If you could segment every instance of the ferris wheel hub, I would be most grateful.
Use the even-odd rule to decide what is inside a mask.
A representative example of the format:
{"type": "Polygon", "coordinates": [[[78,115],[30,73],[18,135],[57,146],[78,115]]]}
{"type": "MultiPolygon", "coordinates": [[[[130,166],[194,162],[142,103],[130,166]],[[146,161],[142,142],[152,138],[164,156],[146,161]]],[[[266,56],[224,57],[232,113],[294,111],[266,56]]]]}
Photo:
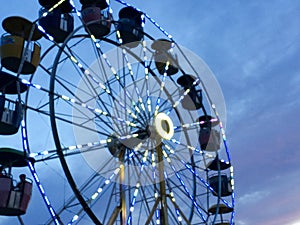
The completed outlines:
{"type": "Polygon", "coordinates": [[[173,137],[174,133],[174,127],[173,123],[171,119],[167,114],[163,113],[159,113],[155,116],[154,120],[155,134],[156,134],[155,136],[166,140],[170,140],[173,137]]]}

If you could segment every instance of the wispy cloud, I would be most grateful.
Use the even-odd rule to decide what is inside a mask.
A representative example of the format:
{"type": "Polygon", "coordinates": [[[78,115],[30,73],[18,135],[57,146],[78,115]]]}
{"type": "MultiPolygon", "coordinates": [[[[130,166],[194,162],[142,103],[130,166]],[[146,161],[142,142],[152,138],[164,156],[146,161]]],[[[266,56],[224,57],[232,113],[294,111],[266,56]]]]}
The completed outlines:
{"type": "Polygon", "coordinates": [[[270,192],[268,191],[255,191],[255,192],[244,194],[246,195],[241,196],[238,200],[238,204],[244,205],[246,204],[248,205],[256,203],[260,201],[270,195],[270,192]]]}
{"type": "Polygon", "coordinates": [[[300,219],[299,221],[293,222],[287,225],[300,225],[300,219]]]}

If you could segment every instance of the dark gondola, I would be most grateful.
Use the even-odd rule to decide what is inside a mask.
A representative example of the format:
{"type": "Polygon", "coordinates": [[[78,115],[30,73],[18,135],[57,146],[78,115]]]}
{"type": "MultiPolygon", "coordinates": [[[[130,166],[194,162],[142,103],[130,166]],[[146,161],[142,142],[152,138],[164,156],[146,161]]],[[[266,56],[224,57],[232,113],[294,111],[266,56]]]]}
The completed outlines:
{"type": "Polygon", "coordinates": [[[128,6],[129,7],[122,8],[119,12],[119,20],[118,20],[116,28],[119,33],[119,35],[123,42],[122,44],[126,44],[128,47],[132,48],[137,47],[139,43],[143,38],[144,34],[143,33],[143,25],[144,21],[143,16],[142,18],[143,13],[136,10],[135,8],[128,6]]]}
{"type": "MultiPolygon", "coordinates": [[[[53,37],[54,41],[58,43],[60,43],[64,42],[67,37],[73,32],[74,28],[74,19],[71,13],[67,12],[65,12],[60,8],[56,9],[55,9],[44,17],[41,18],[39,22],[40,26],[44,29],[46,33],[53,37]]],[[[48,9],[46,8],[41,8],[40,11],[40,16],[44,15],[42,14],[48,11],[48,9]]]]}
{"type": "Polygon", "coordinates": [[[0,128],[0,134],[5,135],[11,135],[17,133],[23,116],[23,107],[22,103],[18,100],[13,101],[6,98],[6,94],[16,95],[19,93],[23,93],[29,88],[24,84],[17,77],[3,71],[0,71],[0,128]]]}
{"type": "Polygon", "coordinates": [[[185,74],[187,75],[182,75],[182,76],[178,78],[177,83],[182,86],[183,89],[182,94],[189,89],[189,90],[188,94],[185,95],[181,102],[183,108],[189,110],[197,110],[203,107],[202,100],[202,91],[198,85],[198,83],[195,76],[189,75],[185,74]]]}
{"type": "Polygon", "coordinates": [[[155,50],[154,57],[156,67],[159,73],[162,75],[165,73],[169,76],[176,74],[178,72],[178,68],[177,67],[178,63],[177,58],[170,52],[173,43],[171,41],[164,39],[158,39],[152,43],[151,47],[155,50]],[[166,71],[166,67],[168,63],[168,67],[167,71],[166,71]]]}
{"type": "Polygon", "coordinates": [[[212,127],[219,125],[219,121],[212,117],[208,115],[203,115],[205,116],[200,116],[197,120],[200,124],[199,142],[202,150],[211,151],[216,151],[221,148],[220,147],[221,145],[221,141],[220,132],[212,127]]]}

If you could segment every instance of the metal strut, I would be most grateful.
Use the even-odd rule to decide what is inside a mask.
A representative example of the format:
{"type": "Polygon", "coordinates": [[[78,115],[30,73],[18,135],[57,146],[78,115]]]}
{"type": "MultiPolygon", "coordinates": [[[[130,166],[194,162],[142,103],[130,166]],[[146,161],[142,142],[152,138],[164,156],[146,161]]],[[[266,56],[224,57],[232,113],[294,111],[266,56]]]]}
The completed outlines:
{"type": "Polygon", "coordinates": [[[160,190],[160,195],[159,200],[160,198],[160,204],[161,208],[160,215],[161,224],[164,225],[168,225],[168,210],[167,205],[166,186],[164,172],[164,165],[162,147],[162,143],[160,143],[156,148],[157,157],[158,161],[159,178],[160,182],[159,184],[160,190]]]}

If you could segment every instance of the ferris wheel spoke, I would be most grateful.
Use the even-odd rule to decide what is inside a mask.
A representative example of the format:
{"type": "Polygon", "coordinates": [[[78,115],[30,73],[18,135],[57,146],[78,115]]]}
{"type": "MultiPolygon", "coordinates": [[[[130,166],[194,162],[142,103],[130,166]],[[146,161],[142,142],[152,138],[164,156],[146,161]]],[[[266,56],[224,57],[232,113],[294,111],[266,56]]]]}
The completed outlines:
{"type": "Polygon", "coordinates": [[[165,81],[167,74],[167,68],[165,68],[165,71],[163,75],[162,82],[160,84],[159,95],[157,99],[156,98],[155,109],[154,115],[156,116],[158,113],[160,108],[161,100],[161,95],[164,90],[165,86],[165,81]]]}
{"type": "MultiPolygon", "coordinates": [[[[194,169],[183,160],[181,160],[185,167],[194,175],[199,179],[199,181],[205,185],[211,193],[219,194],[209,185],[209,183],[207,182],[201,177],[199,175],[194,169]]],[[[221,197],[219,197],[220,199],[227,207],[232,208],[233,206],[225,199],[221,197]]]]}
{"type": "MultiPolygon", "coordinates": [[[[194,147],[185,143],[181,142],[174,138],[173,138],[169,141],[175,144],[180,146],[185,147],[188,149],[200,154],[204,153],[201,149],[194,147]]],[[[206,153],[204,154],[208,157],[211,157],[212,159],[213,155],[212,154],[206,153]]],[[[165,147],[166,145],[168,149],[168,147],[171,149],[169,145],[166,144],[165,147]]]]}
{"type": "MultiPolygon", "coordinates": [[[[139,201],[142,202],[145,208],[146,208],[146,212],[149,216],[150,213],[150,209],[151,211],[150,207],[150,203],[147,201],[139,201]]],[[[145,189],[143,186],[141,189],[142,196],[140,197],[143,199],[147,199],[147,195],[146,194],[145,189]]],[[[141,211],[140,215],[142,213],[142,209],[141,211]]]]}
{"type": "Polygon", "coordinates": [[[111,207],[106,207],[105,212],[103,218],[103,223],[106,224],[110,224],[115,218],[117,213],[120,209],[120,206],[113,203],[113,197],[118,191],[117,192],[117,187],[118,183],[115,182],[110,189],[110,196],[112,196],[110,199],[109,197],[108,206],[112,206],[113,209],[114,208],[113,214],[109,217],[111,218],[108,219],[111,208],[111,207]]]}
{"type": "MultiPolygon", "coordinates": [[[[74,145],[62,148],[61,152],[62,150],[65,157],[70,156],[75,156],[84,153],[98,151],[103,149],[107,147],[106,146],[107,140],[102,140],[102,141],[84,144],[82,144],[74,145]]],[[[57,154],[57,150],[43,150],[45,151],[30,153],[29,156],[35,158],[35,162],[42,162],[58,158],[59,157],[57,154]]]]}
{"type": "Polygon", "coordinates": [[[130,121],[114,116],[109,113],[102,110],[98,108],[95,108],[91,106],[86,104],[86,103],[79,102],[76,100],[64,95],[55,94],[55,95],[64,101],[70,103],[74,105],[77,105],[81,107],[86,110],[91,111],[89,112],[94,113],[97,115],[111,118],[114,122],[118,122],[126,124],[128,126],[132,127],[136,127],[138,126],[130,121]]]}
{"type": "MultiPolygon", "coordinates": [[[[140,193],[145,197],[145,193],[142,186],[141,185],[141,180],[140,180],[142,175],[145,176],[142,174],[146,173],[147,176],[147,177],[151,177],[151,175],[144,171],[145,162],[147,161],[143,160],[147,157],[148,154],[147,151],[145,151],[142,162],[140,161],[138,157],[135,157],[139,160],[138,165],[137,165],[134,163],[135,166],[139,166],[140,170],[138,172],[136,167],[135,167],[137,175],[137,178],[138,180],[135,186],[133,196],[130,202],[129,214],[127,218],[127,223],[128,225],[131,224],[132,218],[132,214],[135,209],[135,205],[137,202],[137,198],[140,193]]],[[[145,204],[149,212],[150,210],[150,208],[148,204],[145,204]]]]}
{"type": "MultiPolygon", "coordinates": [[[[128,54],[126,50],[126,48],[122,48],[122,54],[125,60],[126,65],[129,71],[129,73],[133,86],[134,89],[137,96],[138,100],[137,100],[139,104],[142,109],[142,111],[144,114],[145,116],[146,109],[141,96],[141,92],[139,88],[136,84],[136,81],[134,77],[134,73],[132,67],[132,66],[128,58],[128,54]]],[[[121,42],[122,44],[121,38],[119,35],[119,42],[121,42]]],[[[119,33],[120,32],[117,32],[117,36],[119,33]]],[[[126,87],[125,85],[124,88],[126,87]]]]}
{"type": "MultiPolygon", "coordinates": [[[[59,99],[71,104],[77,105],[94,113],[98,116],[99,115],[103,116],[110,117],[116,122],[124,123],[129,126],[135,127],[137,126],[133,123],[129,121],[127,121],[121,118],[119,118],[109,114],[109,113],[102,110],[98,108],[95,108],[88,105],[79,101],[69,97],[65,95],[58,94],[54,94],[55,96],[54,100],[59,100],[59,99]]],[[[37,84],[33,84],[28,81],[24,79],[22,79],[22,83],[23,83],[27,85],[46,92],[50,95],[50,91],[37,84]]],[[[29,107],[32,109],[34,108],[33,107],[29,107]]],[[[34,110],[38,111],[35,108],[34,110]]],[[[43,112],[41,111],[39,111],[39,112],[43,112]]]]}
{"type": "MultiPolygon", "coordinates": [[[[173,189],[170,184],[170,179],[169,179],[167,174],[165,172],[166,179],[166,183],[169,191],[168,198],[169,198],[171,203],[174,207],[173,211],[174,209],[175,211],[176,217],[175,217],[179,224],[182,224],[182,220],[184,220],[187,225],[190,225],[190,223],[183,213],[178,205],[177,206],[176,200],[177,196],[174,195],[173,189]]],[[[170,210],[171,212],[171,209],[170,210]]],[[[172,214],[173,216],[173,213],[172,214]]]]}
{"type": "MultiPolygon", "coordinates": [[[[84,213],[84,209],[82,208],[76,213],[72,213],[74,214],[71,220],[68,224],[69,225],[73,224],[74,223],[78,223],[83,220],[86,215],[84,213]]],[[[88,203],[91,207],[99,201],[99,198],[95,199],[88,199],[86,201],[87,205],[88,203]]],[[[102,190],[101,194],[104,195],[108,193],[110,196],[112,193],[112,191],[108,188],[107,188],[103,190],[102,190]],[[110,190],[111,192],[109,192],[110,190]]],[[[96,196],[96,194],[93,195],[96,196]]],[[[90,197],[92,198],[94,196],[90,197]]]]}
{"type": "MultiPolygon", "coordinates": [[[[78,98],[74,92],[74,91],[71,90],[71,88],[76,89],[82,92],[83,93],[88,95],[90,93],[80,88],[76,86],[78,85],[75,85],[71,82],[62,76],[61,76],[58,74],[56,74],[55,77],[56,82],[64,88],[70,95],[78,98]],[[68,87],[69,86],[71,87],[68,87]]],[[[50,76],[51,76],[50,68],[45,68],[41,63],[40,67],[50,76]]],[[[58,63],[60,64],[66,61],[71,56],[67,56],[58,63]]],[[[78,72],[78,67],[77,69],[77,74],[78,72]]],[[[79,98],[78,100],[80,100],[79,98]]]]}
{"type": "MultiPolygon", "coordinates": [[[[169,153],[175,155],[176,159],[182,163],[186,169],[198,178],[201,184],[206,188],[212,193],[214,194],[218,194],[209,184],[204,178],[200,177],[196,170],[188,163],[182,159],[177,156],[177,155],[173,153],[169,153]]],[[[225,199],[221,197],[219,197],[220,199],[227,207],[232,208],[232,205],[225,199]]]]}
{"type": "MultiPolygon", "coordinates": [[[[113,66],[107,57],[106,54],[104,54],[100,47],[100,43],[96,43],[96,49],[98,53],[99,51],[106,64],[110,69],[119,85],[120,85],[121,90],[124,91],[126,99],[128,96],[128,98],[133,105],[135,105],[137,104],[135,100],[133,98],[131,94],[127,91],[126,84],[121,82],[121,78],[117,71],[113,66]]],[[[125,59],[127,62],[127,66],[129,70],[129,74],[132,79],[133,73],[131,65],[128,60],[126,53],[125,55],[125,59]]],[[[124,105],[119,101],[116,102],[119,103],[120,106],[124,108],[124,105]]],[[[142,101],[141,103],[141,98],[139,97],[138,102],[143,105],[142,101]]],[[[131,111],[128,109],[125,110],[131,115],[131,111]]],[[[137,93],[139,93],[139,92],[136,86],[135,88],[137,93]]],[[[126,81],[126,76],[123,76],[124,80],[126,81]]],[[[110,92],[114,90],[110,88],[110,92]]],[[[108,80],[108,77],[106,77],[106,80],[108,80]]],[[[123,47],[123,51],[125,51],[124,49],[123,47]]],[[[113,100],[117,100],[119,99],[115,99],[113,100]]],[[[133,116],[134,118],[136,117],[134,116],[133,116]]],[[[109,83],[108,84],[110,87],[109,83]]],[[[144,108],[143,106],[142,108],[144,108]]]]}
{"type": "MultiPolygon", "coordinates": [[[[91,115],[85,115],[87,114],[83,111],[81,106],[78,106],[74,105],[73,108],[72,119],[74,120],[75,117],[76,121],[80,121],[82,125],[87,124],[91,122],[94,122],[100,130],[105,130],[109,129],[110,130],[114,130],[113,124],[114,125],[119,129],[120,129],[121,124],[114,122],[109,118],[102,117],[99,115],[94,113],[91,115]],[[76,114],[76,116],[73,115],[76,114]]],[[[90,113],[91,112],[87,113],[90,114],[90,113]]]]}
{"type": "MultiPolygon", "coordinates": [[[[75,206],[79,205],[79,203],[75,203],[77,199],[76,198],[74,195],[72,196],[70,196],[65,202],[64,200],[64,204],[59,210],[58,208],[57,214],[58,216],[62,214],[65,210],[66,209],[71,208],[75,206]]],[[[93,179],[95,179],[95,176],[100,176],[97,174],[92,174],[79,188],[80,191],[82,191],[90,184],[93,179]]],[[[44,224],[50,225],[52,222],[52,220],[50,220],[44,224]]],[[[73,214],[77,215],[74,213],[73,213],[73,214]]]]}
{"type": "MultiPolygon", "coordinates": [[[[101,88],[108,96],[108,97],[112,99],[113,104],[114,104],[118,105],[128,112],[128,113],[134,120],[137,116],[129,109],[113,94],[114,92],[110,87],[104,84],[95,77],[92,74],[89,69],[85,69],[78,59],[73,55],[69,55],[70,58],[74,66],[78,67],[77,69],[82,77],[87,77],[89,83],[91,81],[97,86],[101,88]]],[[[119,77],[116,71],[109,62],[105,55],[102,55],[105,60],[110,67],[113,73],[117,78],[118,79],[120,85],[119,77]]],[[[130,97],[132,102],[134,102],[130,94],[126,91],[127,96],[130,97]]],[[[89,88],[90,86],[92,90],[94,90],[94,86],[92,85],[88,85],[89,88]]],[[[126,90],[125,86],[123,84],[122,87],[126,90]]]]}
{"type": "MultiPolygon", "coordinates": [[[[112,171],[110,176],[104,180],[103,184],[102,184],[92,196],[93,197],[89,198],[89,202],[91,202],[95,199],[99,197],[99,194],[103,191],[105,187],[110,184],[113,180],[118,178],[120,172],[122,167],[124,167],[124,164],[120,164],[117,168],[113,169],[111,169],[112,171]]],[[[107,166],[108,166],[110,161],[113,160],[112,158],[108,160],[107,163],[100,168],[99,167],[98,172],[101,172],[107,166]]],[[[132,161],[133,156],[129,157],[131,158],[125,159],[124,163],[128,163],[131,159],[132,161]]]]}
{"type": "MultiPolygon", "coordinates": [[[[107,72],[104,68],[104,62],[106,62],[106,60],[101,57],[103,53],[102,50],[100,53],[100,48],[98,48],[95,46],[95,42],[91,39],[91,40],[94,44],[93,45],[93,49],[96,56],[98,57],[96,61],[98,66],[98,69],[102,75],[104,75],[105,80],[107,84],[108,90],[112,93],[116,92],[111,86],[107,72]]],[[[110,101],[111,108],[115,109],[117,108],[116,99],[117,98],[113,96],[118,96],[118,93],[115,93],[112,97],[108,97],[109,103],[110,101]]],[[[105,108],[106,111],[109,111],[106,105],[98,93],[98,100],[97,104],[103,103],[102,104],[105,108]]],[[[118,110],[116,110],[117,116],[120,117],[121,117],[118,110]]],[[[97,75],[97,73],[93,71],[91,73],[97,75]]],[[[107,92],[104,92],[104,94],[107,94],[107,92]]],[[[100,79],[100,78],[101,77],[97,78],[100,79]]]]}
{"type": "Polygon", "coordinates": [[[200,123],[198,122],[192,122],[194,123],[189,123],[176,126],[174,126],[174,132],[180,132],[192,130],[199,128],[200,123]]]}
{"type": "Polygon", "coordinates": [[[68,119],[68,118],[61,117],[57,115],[56,114],[55,119],[58,121],[65,122],[67,124],[71,124],[73,126],[85,129],[85,130],[90,131],[97,134],[101,134],[107,136],[109,136],[109,133],[105,133],[101,131],[97,130],[99,129],[94,129],[89,126],[85,126],[81,123],[77,123],[68,119]]]}
{"type": "MultiPolygon", "coordinates": [[[[116,168],[110,176],[111,177],[103,179],[102,185],[100,185],[97,189],[86,201],[87,203],[92,205],[94,204],[101,199],[101,196],[106,192],[110,190],[111,182],[119,176],[119,175],[121,168],[119,167],[117,168],[116,168]]],[[[76,215],[74,215],[70,223],[70,224],[74,224],[73,223],[80,220],[80,214],[84,213],[82,208],[76,215]]],[[[84,188],[86,189],[86,185],[84,188]]],[[[82,189],[81,191],[83,191],[82,189]]]]}
{"type": "Polygon", "coordinates": [[[192,204],[194,208],[194,202],[189,199],[185,199],[188,198],[190,198],[189,197],[185,191],[185,190],[181,188],[181,184],[177,182],[179,181],[177,180],[173,180],[173,178],[171,179],[169,179],[170,184],[174,185],[173,186],[174,191],[174,195],[176,195],[176,199],[179,201],[180,199],[180,205],[179,209],[191,208],[190,202],[192,204]]]}
{"type": "MultiPolygon", "coordinates": [[[[101,74],[104,74],[104,79],[105,77],[107,81],[108,79],[107,72],[103,69],[102,69],[104,65],[100,56],[99,54],[99,60],[96,60],[98,67],[96,68],[97,72],[92,68],[88,65],[85,62],[77,53],[70,48],[67,49],[71,52],[67,55],[72,58],[75,63],[72,64],[75,68],[78,74],[81,78],[85,77],[88,79],[82,79],[82,80],[88,89],[89,87],[89,92],[87,90],[86,93],[88,93],[93,92],[93,94],[89,94],[93,97],[98,95],[98,94],[95,89],[95,85],[96,85],[104,90],[104,94],[108,92],[112,93],[113,91],[108,84],[108,88],[104,86],[104,84],[99,80],[100,78],[99,73],[99,69],[101,74]],[[100,63],[102,64],[100,66],[99,62],[100,63]],[[84,69],[84,68],[88,68],[89,69],[84,69]],[[95,84],[93,86],[92,82],[93,83],[95,84]]],[[[109,99],[112,105],[112,103],[110,97],[109,99]]]]}
{"type": "MultiPolygon", "coordinates": [[[[181,130],[191,128],[196,128],[205,123],[207,122],[205,121],[197,121],[197,122],[182,124],[180,126],[176,126],[175,125],[174,130],[181,130]]],[[[213,118],[209,121],[212,123],[218,122],[218,119],[217,118],[213,118]]]]}
{"type": "Polygon", "coordinates": [[[192,126],[188,128],[184,128],[184,127],[182,128],[179,126],[175,127],[174,128],[174,133],[179,133],[186,132],[197,131],[200,129],[196,126],[192,126]]]}
{"type": "MultiPolygon", "coordinates": [[[[192,88],[187,88],[183,93],[178,99],[179,100],[176,100],[172,107],[166,114],[168,115],[170,114],[172,110],[176,109],[180,103],[181,103],[185,96],[186,96],[190,93],[191,89],[192,88]]],[[[197,82],[199,82],[199,78],[196,78],[192,85],[193,86],[197,85],[197,82]]]]}
{"type": "MultiPolygon", "coordinates": [[[[188,149],[193,152],[197,155],[201,156],[202,158],[201,162],[202,160],[206,165],[206,160],[215,158],[215,154],[208,153],[197,148],[186,144],[184,144],[179,141],[175,139],[171,139],[170,141],[175,144],[183,147],[188,149]]],[[[175,153],[175,151],[170,144],[164,143],[164,146],[169,153],[171,155],[176,157],[177,161],[182,159],[179,158],[177,154],[173,154],[175,153]]],[[[191,164],[194,169],[195,167],[195,162],[191,163],[189,163],[189,166],[191,166],[191,164]]]]}
{"type": "Polygon", "coordinates": [[[205,212],[204,208],[198,204],[197,200],[191,193],[189,189],[186,185],[181,176],[177,171],[177,170],[173,164],[169,157],[165,158],[170,160],[167,160],[167,161],[175,174],[177,178],[184,190],[186,195],[192,202],[200,216],[203,222],[206,222],[206,218],[203,212],[205,212]]]}
{"type": "MultiPolygon", "coordinates": [[[[104,189],[114,180],[112,179],[117,179],[120,175],[121,167],[122,169],[123,165],[122,163],[118,168],[116,168],[113,172],[109,177],[110,178],[105,179],[105,180],[102,186],[100,186],[97,190],[87,201],[87,203],[91,204],[95,204],[97,200],[96,199],[100,200],[100,193],[101,195],[104,189]]],[[[82,211],[81,211],[77,213],[72,219],[73,222],[71,224],[76,221],[80,218],[79,216],[82,211]]],[[[132,154],[130,158],[125,160],[124,163],[126,163],[133,159],[134,157],[133,158],[132,154]]],[[[100,171],[104,168],[102,166],[102,168],[98,170],[100,171]]],[[[141,175],[142,170],[139,175],[141,176],[141,175]]],[[[137,182],[137,186],[139,185],[137,182]]],[[[83,191],[82,189],[81,191],[83,191]]],[[[85,187],[86,189],[86,186],[85,187]]]]}

